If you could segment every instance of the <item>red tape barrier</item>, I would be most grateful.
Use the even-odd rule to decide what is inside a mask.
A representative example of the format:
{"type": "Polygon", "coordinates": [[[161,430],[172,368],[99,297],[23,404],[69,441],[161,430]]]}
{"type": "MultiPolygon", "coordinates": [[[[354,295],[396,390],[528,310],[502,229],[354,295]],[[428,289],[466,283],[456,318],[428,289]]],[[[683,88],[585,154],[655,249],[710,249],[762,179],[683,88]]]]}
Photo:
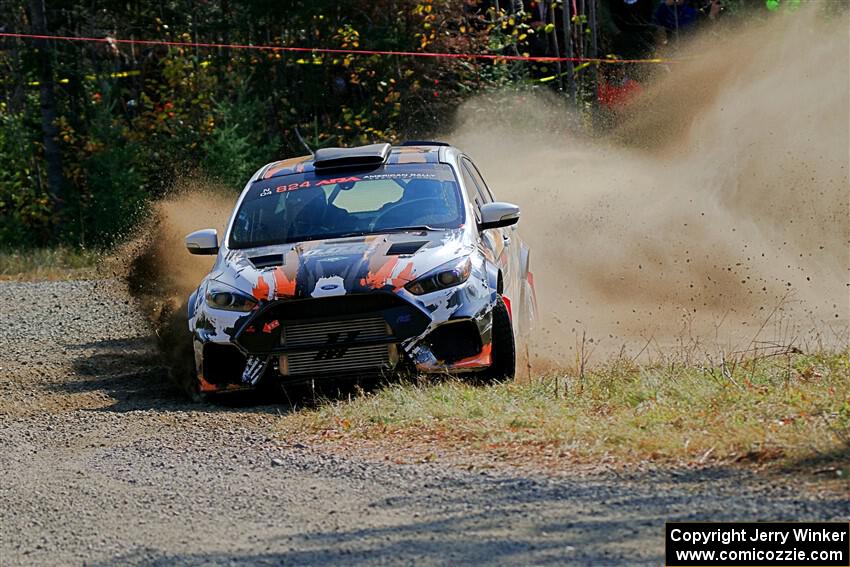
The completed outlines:
{"type": "Polygon", "coordinates": [[[347,55],[370,55],[460,59],[472,60],[476,59],[506,61],[543,62],[553,63],[560,62],[594,63],[599,64],[652,64],[676,62],[670,59],[617,59],[570,57],[552,57],[461,53],[444,53],[397,51],[338,49],[264,45],[248,45],[198,42],[182,42],[159,40],[120,39],[108,37],[103,38],[13,33],[0,33],[0,37],[23,39],[38,39],[60,41],[178,47],[218,48],[301,53],[347,55]]]}

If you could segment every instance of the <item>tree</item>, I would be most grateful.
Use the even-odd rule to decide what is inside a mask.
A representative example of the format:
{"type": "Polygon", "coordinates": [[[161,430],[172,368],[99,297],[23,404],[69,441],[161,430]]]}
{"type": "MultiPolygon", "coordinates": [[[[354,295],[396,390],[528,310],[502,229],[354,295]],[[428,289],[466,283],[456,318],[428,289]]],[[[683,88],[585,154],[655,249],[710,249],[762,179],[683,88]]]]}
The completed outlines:
{"type": "MultiPolygon", "coordinates": [[[[64,203],[63,195],[64,181],[62,158],[62,152],[58,142],[59,129],[57,123],[58,115],[54,87],[53,68],[48,41],[44,39],[35,39],[34,44],[38,71],[41,115],[41,125],[46,166],[48,191],[52,199],[57,221],[61,223],[61,213],[64,203]]],[[[47,35],[48,29],[45,12],[45,0],[30,0],[29,5],[30,28],[33,35],[47,35]]]]}

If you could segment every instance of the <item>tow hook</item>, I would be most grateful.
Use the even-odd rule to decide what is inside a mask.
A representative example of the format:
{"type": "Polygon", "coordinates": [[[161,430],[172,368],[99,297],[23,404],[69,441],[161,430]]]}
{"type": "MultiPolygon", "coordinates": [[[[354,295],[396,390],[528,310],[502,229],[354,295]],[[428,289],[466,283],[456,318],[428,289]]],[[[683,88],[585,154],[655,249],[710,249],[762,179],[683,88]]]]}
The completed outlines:
{"type": "Polygon", "coordinates": [[[246,365],[241,378],[243,383],[253,386],[257,383],[264,373],[270,359],[269,357],[249,356],[246,362],[246,365]]]}

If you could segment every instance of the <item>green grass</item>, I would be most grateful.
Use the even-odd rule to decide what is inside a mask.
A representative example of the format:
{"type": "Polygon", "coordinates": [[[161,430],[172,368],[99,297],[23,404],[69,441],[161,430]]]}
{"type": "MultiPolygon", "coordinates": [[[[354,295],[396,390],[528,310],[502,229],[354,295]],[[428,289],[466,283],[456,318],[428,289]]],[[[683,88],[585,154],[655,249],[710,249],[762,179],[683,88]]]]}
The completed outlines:
{"type": "Polygon", "coordinates": [[[282,427],[287,435],[306,433],[351,441],[362,439],[404,440],[409,445],[421,442],[462,452],[510,454],[521,460],[558,458],[587,463],[600,461],[698,464],[742,462],[784,467],[802,463],[811,468],[850,468],[850,355],[844,354],[784,355],[737,362],[732,369],[671,365],[638,366],[622,360],[589,371],[581,378],[565,371],[529,381],[477,387],[458,380],[398,384],[346,401],[329,402],[282,418],[282,427]]]}
{"type": "Polygon", "coordinates": [[[42,280],[75,279],[91,277],[95,277],[97,272],[96,267],[103,259],[103,254],[95,251],[77,249],[65,247],[9,250],[0,251],[0,280],[42,280]]]}

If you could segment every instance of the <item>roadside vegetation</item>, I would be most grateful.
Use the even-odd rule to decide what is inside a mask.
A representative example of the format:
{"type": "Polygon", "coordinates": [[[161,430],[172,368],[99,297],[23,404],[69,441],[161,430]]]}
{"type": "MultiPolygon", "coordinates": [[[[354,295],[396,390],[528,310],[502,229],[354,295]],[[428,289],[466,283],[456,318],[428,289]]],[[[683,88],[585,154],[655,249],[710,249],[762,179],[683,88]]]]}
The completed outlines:
{"type": "Polygon", "coordinates": [[[51,248],[16,249],[0,251],[0,280],[50,280],[83,279],[97,277],[97,267],[103,258],[103,254],[96,251],[60,246],[51,248]]]}
{"type": "Polygon", "coordinates": [[[565,469],[572,464],[632,464],[646,462],[687,466],[738,463],[779,470],[789,467],[827,478],[846,478],[850,471],[850,353],[801,355],[789,352],[710,367],[672,363],[639,365],[621,359],[583,372],[560,371],[530,380],[477,387],[455,379],[392,385],[349,400],[329,401],[282,418],[283,437],[290,438],[309,432],[315,438],[351,444],[380,441],[394,457],[431,460],[441,453],[465,458],[484,453],[508,463],[565,469]]]}

